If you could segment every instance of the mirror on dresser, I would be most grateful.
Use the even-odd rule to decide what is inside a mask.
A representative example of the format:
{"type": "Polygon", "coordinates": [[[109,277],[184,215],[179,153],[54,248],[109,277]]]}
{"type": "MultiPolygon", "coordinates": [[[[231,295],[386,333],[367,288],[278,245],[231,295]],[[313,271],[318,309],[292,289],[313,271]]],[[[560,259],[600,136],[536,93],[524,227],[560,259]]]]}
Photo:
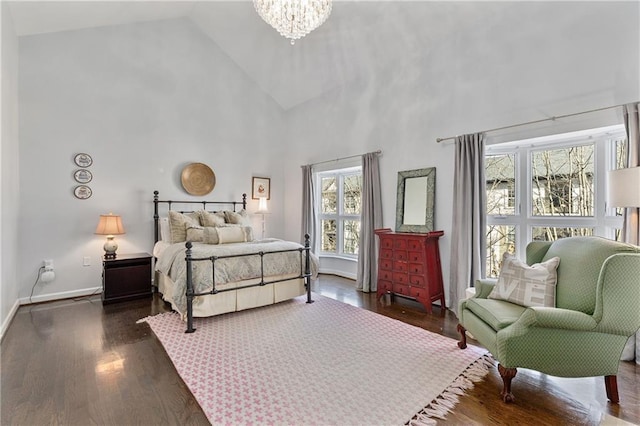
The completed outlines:
{"type": "Polygon", "coordinates": [[[435,176],[436,172],[435,167],[419,169],[398,172],[396,215],[396,232],[425,233],[433,231],[434,227],[435,176]]]}

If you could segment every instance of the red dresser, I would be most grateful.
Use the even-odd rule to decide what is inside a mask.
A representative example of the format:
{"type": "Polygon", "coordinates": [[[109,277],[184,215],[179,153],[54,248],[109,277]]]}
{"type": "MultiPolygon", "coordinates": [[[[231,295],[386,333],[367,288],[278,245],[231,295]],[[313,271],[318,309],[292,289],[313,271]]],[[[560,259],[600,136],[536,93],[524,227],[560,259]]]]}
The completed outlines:
{"type": "Polygon", "coordinates": [[[428,312],[432,313],[432,302],[439,300],[440,306],[445,307],[445,301],[439,249],[439,237],[445,234],[442,230],[426,233],[397,233],[387,228],[374,230],[380,241],[378,267],[378,274],[377,295],[378,299],[387,293],[413,298],[424,305],[428,312]]]}

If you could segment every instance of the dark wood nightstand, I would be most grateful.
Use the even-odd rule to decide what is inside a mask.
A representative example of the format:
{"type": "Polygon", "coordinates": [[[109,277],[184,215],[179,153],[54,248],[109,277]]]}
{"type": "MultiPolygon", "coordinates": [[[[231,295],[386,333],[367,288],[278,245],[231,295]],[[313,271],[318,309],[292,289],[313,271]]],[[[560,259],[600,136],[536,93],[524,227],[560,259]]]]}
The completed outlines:
{"type": "Polygon", "coordinates": [[[152,256],[147,253],[138,253],[134,254],[118,254],[116,259],[103,259],[103,274],[102,278],[103,282],[102,303],[106,304],[139,298],[149,297],[152,295],[151,268],[151,262],[152,256]]]}

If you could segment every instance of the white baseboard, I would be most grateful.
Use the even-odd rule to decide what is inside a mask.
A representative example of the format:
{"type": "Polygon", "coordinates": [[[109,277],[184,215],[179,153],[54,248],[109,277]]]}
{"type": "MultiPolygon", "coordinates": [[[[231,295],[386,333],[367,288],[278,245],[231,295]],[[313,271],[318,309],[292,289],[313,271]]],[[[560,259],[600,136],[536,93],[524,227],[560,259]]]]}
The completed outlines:
{"type": "Polygon", "coordinates": [[[0,330],[0,339],[1,341],[4,336],[4,335],[15,315],[20,305],[19,300],[20,299],[16,300],[9,313],[5,319],[0,330]]]}
{"type": "Polygon", "coordinates": [[[33,296],[31,300],[27,297],[19,299],[20,305],[28,305],[33,303],[37,303],[58,300],[81,297],[96,294],[100,294],[102,288],[100,285],[99,287],[89,288],[70,291],[54,293],[45,294],[43,295],[33,296]]]}
{"type": "Polygon", "coordinates": [[[319,271],[320,274],[329,274],[338,276],[349,279],[356,280],[357,278],[357,274],[354,274],[339,270],[325,269],[327,268],[320,268],[319,271]]]}

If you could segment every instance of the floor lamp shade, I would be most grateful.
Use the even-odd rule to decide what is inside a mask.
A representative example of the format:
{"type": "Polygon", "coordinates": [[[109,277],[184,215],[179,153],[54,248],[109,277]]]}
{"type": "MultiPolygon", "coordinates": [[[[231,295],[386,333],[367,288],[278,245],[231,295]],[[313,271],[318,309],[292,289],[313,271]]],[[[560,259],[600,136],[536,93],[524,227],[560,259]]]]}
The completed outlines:
{"type": "Polygon", "coordinates": [[[105,253],[105,259],[115,259],[118,246],[114,239],[114,235],[126,234],[125,232],[120,215],[107,214],[109,215],[100,215],[100,219],[96,229],[95,234],[100,235],[107,235],[107,240],[103,246],[105,253]]]}
{"type": "Polygon", "coordinates": [[[640,167],[632,167],[613,170],[608,173],[607,194],[607,203],[608,207],[640,207],[640,167]]]}

